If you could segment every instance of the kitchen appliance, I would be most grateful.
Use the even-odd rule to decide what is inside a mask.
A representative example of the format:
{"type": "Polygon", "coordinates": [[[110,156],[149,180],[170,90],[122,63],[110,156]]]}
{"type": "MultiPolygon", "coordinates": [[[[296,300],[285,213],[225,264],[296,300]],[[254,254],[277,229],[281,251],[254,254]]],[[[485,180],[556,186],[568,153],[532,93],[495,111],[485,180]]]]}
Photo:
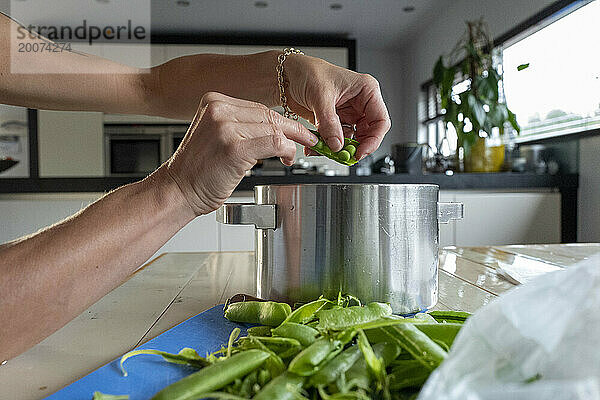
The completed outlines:
{"type": "Polygon", "coordinates": [[[375,301],[390,302],[394,313],[407,314],[429,309],[436,304],[438,296],[438,224],[462,218],[463,208],[461,203],[438,203],[439,186],[435,185],[374,184],[299,184],[255,186],[255,204],[226,204],[217,211],[217,221],[227,224],[254,224],[256,229],[257,297],[290,302],[306,302],[323,294],[334,299],[341,292],[353,294],[365,302],[375,301]]]}
{"type": "Polygon", "coordinates": [[[157,168],[170,157],[180,144],[187,130],[187,126],[183,125],[104,125],[105,143],[105,176],[143,176],[157,168]]]}

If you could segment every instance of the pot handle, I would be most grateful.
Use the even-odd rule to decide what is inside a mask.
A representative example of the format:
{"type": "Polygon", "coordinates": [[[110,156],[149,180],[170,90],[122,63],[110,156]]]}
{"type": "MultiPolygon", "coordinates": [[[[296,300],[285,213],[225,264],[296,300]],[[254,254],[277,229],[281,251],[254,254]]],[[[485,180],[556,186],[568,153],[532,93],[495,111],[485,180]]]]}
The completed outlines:
{"type": "Polygon", "coordinates": [[[241,225],[254,225],[258,229],[276,229],[276,205],[262,204],[258,205],[251,203],[227,203],[216,210],[216,221],[224,224],[241,225]]]}
{"type": "Polygon", "coordinates": [[[445,202],[438,202],[438,222],[444,224],[448,223],[452,220],[458,220],[463,218],[464,214],[464,207],[463,203],[453,202],[443,203],[445,202]]]}

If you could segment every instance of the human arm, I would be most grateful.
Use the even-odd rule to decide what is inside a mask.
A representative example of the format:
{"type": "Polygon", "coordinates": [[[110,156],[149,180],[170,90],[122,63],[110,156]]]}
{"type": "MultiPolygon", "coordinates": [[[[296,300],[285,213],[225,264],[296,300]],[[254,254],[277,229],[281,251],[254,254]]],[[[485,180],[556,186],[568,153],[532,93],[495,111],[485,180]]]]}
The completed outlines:
{"type": "Polygon", "coordinates": [[[196,216],[207,214],[219,207],[231,194],[246,172],[260,159],[277,156],[288,165],[293,162],[295,146],[291,139],[309,146],[318,140],[298,123],[288,120],[261,105],[213,93],[203,96],[200,107],[180,147],[174,156],[146,179],[117,189],[70,218],[30,236],[0,246],[0,316],[0,362],[19,354],[61,327],[122,282],[181,228],[196,216]]]}
{"type": "MultiPolygon", "coordinates": [[[[205,93],[215,91],[234,97],[261,103],[271,107],[279,105],[276,67],[280,50],[240,56],[201,54],[176,58],[166,63],[150,68],[134,68],[95,56],[73,52],[47,53],[25,53],[11,52],[11,35],[20,25],[0,13],[0,54],[10,57],[0,57],[0,103],[55,110],[96,111],[112,113],[153,115],[188,120],[194,116],[199,98],[205,93]],[[37,64],[39,70],[61,71],[61,74],[20,74],[18,70],[11,70],[11,57],[27,57],[22,62],[37,64]]],[[[356,73],[310,56],[292,55],[285,61],[286,90],[290,107],[303,117],[315,123],[320,133],[333,150],[341,149],[342,130],[340,122],[357,124],[357,138],[361,143],[356,155],[357,159],[376,150],[391,125],[388,113],[377,81],[369,75],[356,73]]],[[[26,42],[40,40],[27,38],[26,42]]]]}

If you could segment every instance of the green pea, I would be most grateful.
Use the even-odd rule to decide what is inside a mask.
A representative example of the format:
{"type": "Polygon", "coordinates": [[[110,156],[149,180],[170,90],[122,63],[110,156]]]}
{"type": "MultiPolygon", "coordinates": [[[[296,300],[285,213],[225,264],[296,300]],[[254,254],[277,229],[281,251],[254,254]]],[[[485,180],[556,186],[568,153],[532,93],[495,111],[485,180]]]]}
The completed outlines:
{"type": "Polygon", "coordinates": [[[346,145],[344,148],[345,152],[346,150],[350,155],[351,157],[355,157],[354,156],[356,152],[356,147],[354,145],[350,144],[346,145]]]}
{"type": "Polygon", "coordinates": [[[340,160],[344,162],[346,162],[350,160],[351,156],[349,152],[345,150],[342,150],[337,153],[337,154],[340,160]]]}

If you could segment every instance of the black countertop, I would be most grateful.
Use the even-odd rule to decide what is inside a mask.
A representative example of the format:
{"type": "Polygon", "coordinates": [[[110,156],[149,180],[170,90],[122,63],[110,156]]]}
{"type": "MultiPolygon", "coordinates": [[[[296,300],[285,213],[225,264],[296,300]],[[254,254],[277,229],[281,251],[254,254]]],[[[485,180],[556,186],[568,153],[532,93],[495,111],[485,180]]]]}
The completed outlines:
{"type": "MultiPolygon", "coordinates": [[[[438,184],[441,189],[454,190],[464,189],[483,190],[523,189],[540,188],[555,188],[562,191],[569,190],[576,190],[578,186],[578,174],[546,175],[540,175],[524,173],[461,173],[450,176],[443,174],[426,174],[422,175],[404,174],[360,176],[317,176],[313,175],[271,176],[254,176],[244,178],[236,189],[240,191],[251,191],[255,185],[272,184],[346,183],[415,184],[438,184]]],[[[87,178],[0,178],[0,193],[99,192],[104,192],[141,179],[133,177],[109,177],[87,178]]]]}
{"type": "Polygon", "coordinates": [[[574,189],[578,187],[578,174],[552,175],[540,175],[524,173],[460,173],[455,175],[435,174],[405,174],[358,176],[309,176],[305,175],[287,176],[254,176],[244,178],[236,190],[253,190],[253,186],[268,184],[307,184],[330,183],[349,183],[408,184],[437,184],[442,189],[452,190],[465,189],[517,189],[540,188],[574,189]]]}

